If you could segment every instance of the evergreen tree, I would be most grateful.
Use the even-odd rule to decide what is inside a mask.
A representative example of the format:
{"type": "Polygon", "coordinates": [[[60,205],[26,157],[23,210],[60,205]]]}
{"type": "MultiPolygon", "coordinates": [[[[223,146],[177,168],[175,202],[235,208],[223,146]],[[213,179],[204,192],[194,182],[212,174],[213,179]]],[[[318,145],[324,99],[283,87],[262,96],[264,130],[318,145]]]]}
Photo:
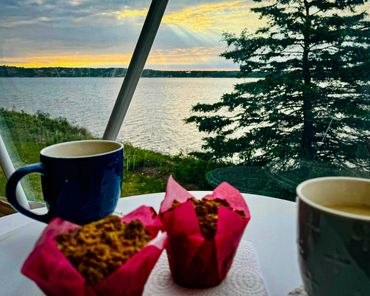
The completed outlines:
{"type": "Polygon", "coordinates": [[[192,108],[197,114],[187,119],[188,123],[195,123],[200,131],[208,133],[205,138],[204,151],[195,153],[198,157],[217,159],[236,159],[242,164],[262,165],[272,161],[293,160],[321,161],[338,166],[349,166],[353,165],[369,171],[370,106],[369,91],[370,52],[369,42],[370,36],[368,16],[366,12],[366,0],[279,0],[269,1],[253,0],[262,4],[252,10],[266,21],[266,26],[253,33],[244,30],[240,36],[225,33],[225,39],[230,49],[221,56],[240,64],[240,77],[246,77],[252,73],[264,73],[264,78],[251,82],[247,81],[237,84],[232,93],[223,95],[220,101],[213,104],[197,104],[192,108]]]}

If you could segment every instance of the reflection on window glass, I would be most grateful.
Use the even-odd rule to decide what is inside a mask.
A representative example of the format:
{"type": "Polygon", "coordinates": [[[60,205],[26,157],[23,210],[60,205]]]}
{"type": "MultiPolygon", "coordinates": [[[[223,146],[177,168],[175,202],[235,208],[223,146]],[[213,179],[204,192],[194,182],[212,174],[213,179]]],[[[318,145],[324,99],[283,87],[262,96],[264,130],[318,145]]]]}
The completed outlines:
{"type": "MultiPolygon", "coordinates": [[[[362,1],[288,1],[284,0],[264,1],[184,1],[174,0],[169,3],[141,79],[118,137],[125,145],[125,168],[122,195],[129,195],[163,191],[170,173],[188,190],[210,190],[225,180],[244,192],[294,200],[296,185],[304,179],[322,176],[344,175],[366,177],[370,175],[369,64],[369,4],[362,1]]],[[[60,1],[33,1],[0,2],[0,91],[0,131],[16,167],[38,161],[40,149],[51,144],[70,140],[102,137],[151,1],[60,1]]],[[[41,195],[38,175],[32,175],[23,183],[28,199],[39,199],[41,195]]],[[[0,197],[5,195],[5,179],[3,175],[0,179],[0,197]]]]}

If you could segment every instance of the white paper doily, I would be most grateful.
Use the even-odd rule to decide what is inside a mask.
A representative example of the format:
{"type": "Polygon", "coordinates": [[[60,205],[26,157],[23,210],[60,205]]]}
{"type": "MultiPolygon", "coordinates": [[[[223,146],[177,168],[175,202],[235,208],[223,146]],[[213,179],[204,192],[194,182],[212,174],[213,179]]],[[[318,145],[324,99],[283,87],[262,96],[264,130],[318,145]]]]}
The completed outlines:
{"type": "Polygon", "coordinates": [[[252,243],[247,241],[241,241],[236,255],[231,268],[225,280],[219,285],[215,287],[206,289],[189,289],[176,285],[172,279],[168,264],[166,252],[164,251],[159,259],[150,276],[145,286],[143,296],[193,295],[197,295],[202,296],[211,295],[215,296],[220,295],[246,296],[244,295],[257,296],[267,296],[268,293],[263,281],[260,270],[256,251],[252,243]]]}

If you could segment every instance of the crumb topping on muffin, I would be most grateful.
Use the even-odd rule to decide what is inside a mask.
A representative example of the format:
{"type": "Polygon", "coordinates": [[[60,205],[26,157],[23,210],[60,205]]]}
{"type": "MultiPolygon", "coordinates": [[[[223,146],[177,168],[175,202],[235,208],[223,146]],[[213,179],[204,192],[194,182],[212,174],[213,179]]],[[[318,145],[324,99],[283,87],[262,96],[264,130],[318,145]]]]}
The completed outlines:
{"type": "Polygon", "coordinates": [[[93,223],[87,224],[58,236],[55,239],[58,247],[71,263],[84,277],[89,284],[94,284],[117,269],[128,259],[136,253],[152,239],[149,233],[143,224],[138,220],[134,220],[128,223],[123,223],[119,217],[111,215],[103,219],[93,223]]]}

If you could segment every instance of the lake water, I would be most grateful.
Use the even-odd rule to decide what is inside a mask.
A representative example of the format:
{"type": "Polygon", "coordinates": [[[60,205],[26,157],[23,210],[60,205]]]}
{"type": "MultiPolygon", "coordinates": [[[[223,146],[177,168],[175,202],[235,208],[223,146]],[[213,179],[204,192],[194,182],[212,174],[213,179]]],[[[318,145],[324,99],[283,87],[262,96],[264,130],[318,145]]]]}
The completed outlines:
{"type": "MultiPolygon", "coordinates": [[[[211,103],[217,101],[224,93],[231,92],[234,85],[241,80],[230,78],[141,78],[118,137],[121,141],[131,143],[136,146],[160,152],[175,154],[182,152],[187,153],[201,148],[202,142],[202,135],[193,124],[185,124],[184,119],[191,115],[191,107],[197,103],[211,103]]],[[[40,111],[49,113],[53,117],[64,117],[73,124],[86,128],[98,137],[102,137],[116,98],[124,78],[0,78],[0,107],[33,113],[40,111]]]]}

